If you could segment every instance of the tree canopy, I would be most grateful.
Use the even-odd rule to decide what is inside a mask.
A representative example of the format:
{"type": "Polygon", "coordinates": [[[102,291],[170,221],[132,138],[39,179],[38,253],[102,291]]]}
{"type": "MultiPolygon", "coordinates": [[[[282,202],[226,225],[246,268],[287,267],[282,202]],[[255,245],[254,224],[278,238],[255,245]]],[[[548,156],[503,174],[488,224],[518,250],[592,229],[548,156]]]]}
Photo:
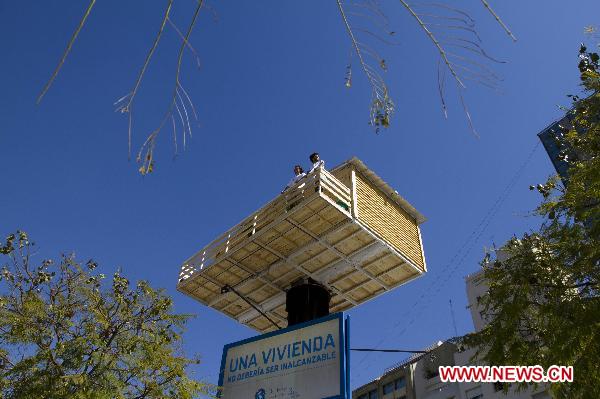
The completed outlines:
{"type": "Polygon", "coordinates": [[[181,333],[188,316],[172,313],[172,301],[163,291],[154,289],[146,282],[140,281],[134,286],[118,272],[114,273],[110,285],[104,275],[93,272],[97,265],[91,260],[82,265],[71,255],[63,255],[58,262],[44,260],[34,265],[34,245],[23,231],[8,235],[4,244],[0,244],[0,254],[5,260],[0,279],[0,397],[8,399],[17,398],[95,398],[99,399],[192,398],[210,387],[188,376],[188,368],[198,360],[186,358],[181,351],[181,333]]]}
{"type": "Polygon", "coordinates": [[[572,122],[556,137],[562,149],[560,156],[568,163],[568,179],[563,183],[556,177],[550,177],[546,183],[530,187],[541,192],[543,199],[536,212],[545,220],[539,230],[512,239],[501,248],[506,255],[501,259],[485,259],[482,266],[490,290],[480,301],[490,321],[483,330],[466,337],[466,344],[478,347],[478,356],[491,365],[570,365],[574,367],[574,383],[552,384],[551,389],[556,397],[575,398],[600,398],[600,267],[600,79],[599,56],[582,45],[579,54],[579,70],[584,91],[582,96],[572,96],[572,122]]]}

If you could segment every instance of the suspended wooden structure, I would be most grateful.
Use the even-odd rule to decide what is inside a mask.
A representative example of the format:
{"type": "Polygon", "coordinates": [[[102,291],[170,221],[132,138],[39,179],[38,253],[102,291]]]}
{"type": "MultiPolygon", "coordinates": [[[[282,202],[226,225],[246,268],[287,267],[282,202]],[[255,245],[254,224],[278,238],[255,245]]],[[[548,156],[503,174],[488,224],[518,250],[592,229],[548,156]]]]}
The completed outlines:
{"type": "Polygon", "coordinates": [[[416,278],[427,272],[419,225],[426,220],[415,208],[357,158],[352,158],[330,171],[320,168],[307,176],[263,207],[222,234],[183,263],[176,288],[183,293],[260,332],[275,330],[276,326],[250,305],[247,301],[266,314],[281,327],[287,326],[286,292],[296,280],[310,278],[324,285],[331,293],[330,312],[347,310],[416,278]],[[230,290],[221,290],[226,286],[231,287],[247,300],[241,298],[230,290]]]}

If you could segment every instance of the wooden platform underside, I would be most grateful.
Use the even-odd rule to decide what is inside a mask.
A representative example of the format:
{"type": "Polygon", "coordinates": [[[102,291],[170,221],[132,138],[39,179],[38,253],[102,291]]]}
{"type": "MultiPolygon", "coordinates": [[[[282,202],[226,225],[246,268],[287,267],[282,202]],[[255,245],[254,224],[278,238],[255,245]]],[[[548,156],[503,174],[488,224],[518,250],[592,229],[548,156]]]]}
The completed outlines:
{"type": "Polygon", "coordinates": [[[275,326],[247,303],[232,292],[221,293],[221,288],[226,285],[231,286],[264,312],[281,327],[287,326],[285,304],[285,292],[293,281],[303,277],[311,277],[327,286],[332,293],[331,312],[346,310],[396,287],[422,274],[420,269],[408,263],[406,259],[367,228],[352,218],[345,204],[336,203],[323,193],[315,192],[287,209],[278,217],[244,235],[235,243],[215,254],[213,264],[201,268],[199,258],[196,265],[190,263],[188,272],[184,269],[184,276],[178,285],[178,290],[260,332],[276,330],[275,326]]]}

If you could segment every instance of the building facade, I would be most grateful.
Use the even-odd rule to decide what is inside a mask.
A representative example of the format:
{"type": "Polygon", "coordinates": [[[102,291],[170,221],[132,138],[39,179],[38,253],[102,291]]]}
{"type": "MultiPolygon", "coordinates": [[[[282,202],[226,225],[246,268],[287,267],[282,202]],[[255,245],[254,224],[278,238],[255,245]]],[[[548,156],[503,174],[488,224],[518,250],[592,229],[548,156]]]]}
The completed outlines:
{"type": "MultiPolygon", "coordinates": [[[[439,341],[423,350],[427,353],[416,354],[401,362],[385,370],[381,376],[353,391],[352,398],[357,399],[551,399],[546,386],[542,385],[517,392],[512,386],[500,383],[460,382],[446,383],[441,381],[438,371],[439,366],[462,366],[477,365],[470,360],[475,353],[475,349],[465,349],[460,343],[459,338],[455,337],[443,341],[439,341]]],[[[486,324],[486,316],[479,304],[479,299],[486,295],[487,286],[483,276],[483,270],[466,277],[466,288],[470,312],[472,317],[475,330],[480,331],[486,324]]],[[[504,255],[499,253],[500,258],[504,255]]]]}
{"type": "Polygon", "coordinates": [[[569,164],[563,159],[564,145],[563,137],[565,130],[571,128],[572,114],[568,114],[560,120],[554,122],[540,132],[538,136],[546,151],[556,171],[563,182],[566,182],[568,178],[568,170],[569,164]]]}

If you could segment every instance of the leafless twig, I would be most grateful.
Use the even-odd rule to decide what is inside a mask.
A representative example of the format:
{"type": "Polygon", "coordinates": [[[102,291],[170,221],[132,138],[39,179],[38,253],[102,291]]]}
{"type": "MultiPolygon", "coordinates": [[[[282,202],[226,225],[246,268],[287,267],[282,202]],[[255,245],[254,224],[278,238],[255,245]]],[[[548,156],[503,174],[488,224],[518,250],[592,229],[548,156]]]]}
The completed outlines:
{"type": "Polygon", "coordinates": [[[91,12],[91,11],[95,4],[96,0],[91,0],[85,12],[72,36],[67,45],[58,64],[52,74],[50,78],[43,88],[37,99],[38,105],[54,81],[61,69],[67,57],[71,50],[73,45],[91,12]]]}
{"type": "MultiPolygon", "coordinates": [[[[341,0],[337,0],[337,5],[345,27],[355,53],[356,54],[362,69],[369,82],[372,89],[372,100],[370,112],[370,124],[374,126],[378,132],[379,126],[389,127],[390,117],[394,110],[394,105],[389,95],[389,91],[383,79],[365,60],[363,53],[363,49],[367,46],[358,43],[343,6],[341,0]]],[[[384,60],[380,58],[379,63],[382,68],[386,69],[386,65],[384,60]]],[[[373,56],[377,54],[375,51],[367,51],[373,56]]],[[[349,80],[347,80],[345,85],[349,87],[349,80]]],[[[370,3],[370,7],[373,7],[373,3],[370,3]]]]}
{"type": "MultiPolygon", "coordinates": [[[[198,0],[198,2],[187,30],[179,50],[175,75],[175,80],[170,102],[163,118],[158,127],[150,133],[146,140],[140,149],[137,159],[138,163],[141,163],[140,173],[145,174],[150,173],[153,169],[153,151],[157,135],[159,134],[165,123],[172,115],[173,110],[176,109],[180,112],[177,105],[178,89],[181,85],[180,78],[181,67],[184,51],[187,46],[191,33],[197,21],[198,16],[203,4],[203,0],[198,0]],[[140,155],[145,151],[143,157],[140,155]]],[[[182,122],[184,127],[184,132],[183,136],[185,149],[185,123],[182,122]]],[[[182,103],[183,107],[186,105],[182,103]]]]}
{"type": "Polygon", "coordinates": [[[473,124],[469,109],[468,108],[464,100],[461,90],[459,86],[458,91],[459,95],[462,106],[468,121],[471,132],[475,135],[476,139],[480,137],[473,124]]]}
{"type": "Polygon", "coordinates": [[[441,104],[445,119],[446,117],[446,120],[448,116],[444,93],[445,85],[445,73],[446,69],[442,70],[441,65],[441,60],[438,60],[438,90],[440,97],[441,104]]]}
{"type": "Polygon", "coordinates": [[[427,26],[408,3],[404,0],[399,0],[404,7],[413,17],[421,28],[426,34],[433,43],[437,49],[443,61],[458,84],[464,88],[465,86],[452,66],[446,55],[444,48],[442,47],[440,43],[427,26]]]}
{"type": "Polygon", "coordinates": [[[170,25],[171,25],[178,35],[184,42],[188,48],[193,54],[195,57],[198,69],[199,68],[201,68],[201,63],[200,58],[197,52],[194,47],[193,47],[189,41],[185,40],[185,38],[181,32],[175,24],[169,17],[168,21],[170,25]]]}
{"type": "MultiPolygon", "coordinates": [[[[149,51],[142,66],[128,100],[127,104],[122,109],[122,113],[127,113],[130,120],[129,124],[131,127],[132,111],[132,105],[142,80],[146,70],[161,38],[173,4],[173,0],[168,0],[160,26],[159,30],[149,51]]],[[[128,137],[128,146],[131,151],[131,140],[132,132],[129,128],[128,137]]]]}
{"type": "Polygon", "coordinates": [[[501,26],[505,31],[511,38],[512,40],[516,42],[517,40],[516,38],[511,31],[501,19],[495,11],[494,11],[486,0],[481,0],[482,3],[485,7],[501,26]]]}

